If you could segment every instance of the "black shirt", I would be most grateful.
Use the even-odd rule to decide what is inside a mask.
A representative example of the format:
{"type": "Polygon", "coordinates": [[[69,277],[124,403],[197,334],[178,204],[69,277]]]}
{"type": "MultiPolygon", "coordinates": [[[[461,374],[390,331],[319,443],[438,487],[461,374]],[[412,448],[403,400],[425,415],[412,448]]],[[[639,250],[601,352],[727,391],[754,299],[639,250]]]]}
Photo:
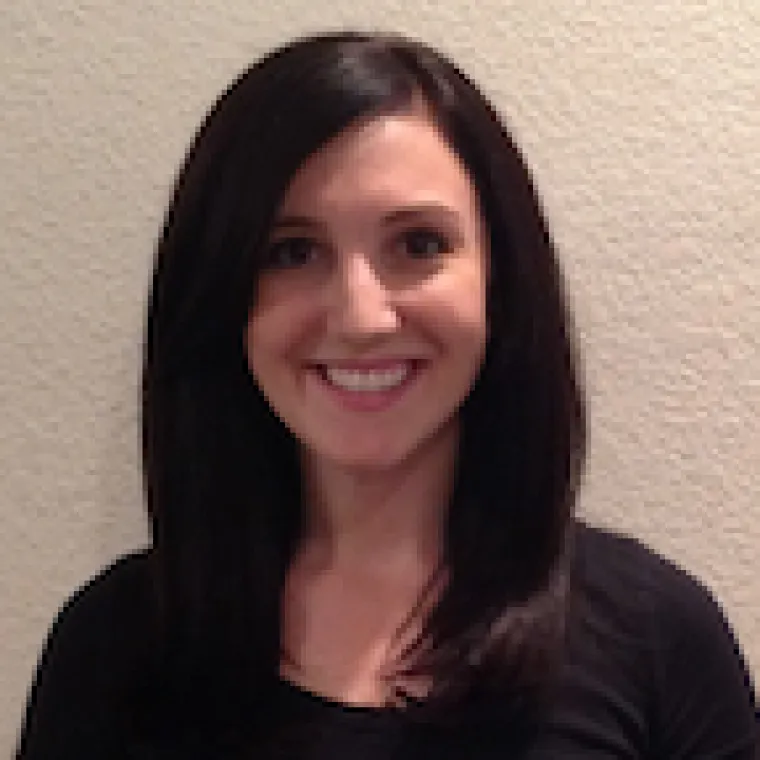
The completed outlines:
{"type": "MultiPolygon", "coordinates": [[[[476,731],[413,724],[402,712],[344,705],[282,682],[276,696],[276,712],[283,727],[283,743],[275,750],[252,749],[248,756],[336,760],[410,760],[423,757],[438,760],[547,760],[577,758],[750,760],[760,756],[757,708],[747,667],[719,607],[701,584],[633,539],[581,526],[578,536],[574,577],[576,603],[569,618],[568,649],[557,693],[529,744],[517,750],[496,716],[476,731]]],[[[121,559],[75,594],[58,615],[46,644],[31,693],[17,756],[26,760],[151,760],[225,758],[224,753],[175,736],[153,744],[135,734],[125,716],[131,713],[135,682],[141,677],[134,643],[144,638],[141,629],[151,617],[147,551],[121,559]]]]}

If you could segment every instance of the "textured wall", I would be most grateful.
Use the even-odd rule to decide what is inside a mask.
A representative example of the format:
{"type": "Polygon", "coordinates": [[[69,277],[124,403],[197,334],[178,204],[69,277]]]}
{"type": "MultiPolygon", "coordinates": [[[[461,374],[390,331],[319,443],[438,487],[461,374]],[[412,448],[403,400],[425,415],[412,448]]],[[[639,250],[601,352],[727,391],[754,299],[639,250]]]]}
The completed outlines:
{"type": "Polygon", "coordinates": [[[760,7],[756,0],[596,0],[374,1],[362,12],[355,0],[341,0],[324,7],[312,0],[226,0],[215,4],[186,0],[134,0],[129,3],[53,0],[4,3],[0,28],[2,119],[0,126],[0,314],[2,426],[0,516],[0,753],[12,744],[42,637],[63,597],[110,558],[145,541],[138,464],[136,401],[142,314],[152,249],[174,171],[206,106],[241,67],[266,47],[302,30],[343,24],[400,29],[421,35],[452,53],[483,84],[509,118],[535,170],[566,265],[585,345],[592,414],[592,451],[583,508],[594,519],[638,533],[706,579],[722,598],[757,672],[760,667],[760,585],[756,573],[760,535],[760,437],[756,418],[760,405],[760,193],[760,7]]]}

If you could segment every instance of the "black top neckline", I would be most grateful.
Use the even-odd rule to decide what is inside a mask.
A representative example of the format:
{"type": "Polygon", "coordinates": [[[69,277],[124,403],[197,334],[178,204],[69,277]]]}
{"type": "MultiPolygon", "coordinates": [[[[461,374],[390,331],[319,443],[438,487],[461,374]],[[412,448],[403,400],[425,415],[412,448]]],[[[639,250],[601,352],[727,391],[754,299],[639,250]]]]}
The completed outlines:
{"type": "Polygon", "coordinates": [[[351,720],[359,720],[377,722],[383,722],[402,720],[408,710],[404,708],[347,702],[308,688],[290,679],[280,676],[279,683],[284,697],[307,712],[319,711],[326,715],[330,715],[335,718],[345,718],[351,720]]]}

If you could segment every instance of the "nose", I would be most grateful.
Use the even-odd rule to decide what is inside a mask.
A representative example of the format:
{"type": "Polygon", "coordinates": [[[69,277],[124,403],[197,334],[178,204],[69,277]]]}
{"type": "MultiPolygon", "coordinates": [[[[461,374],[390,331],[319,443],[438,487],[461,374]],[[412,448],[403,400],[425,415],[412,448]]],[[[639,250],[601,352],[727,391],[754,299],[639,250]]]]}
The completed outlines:
{"type": "Polygon", "coordinates": [[[393,293],[383,281],[368,256],[362,253],[357,253],[344,257],[337,273],[328,320],[330,329],[348,341],[364,341],[393,332],[397,329],[399,320],[393,301],[393,293]]]}

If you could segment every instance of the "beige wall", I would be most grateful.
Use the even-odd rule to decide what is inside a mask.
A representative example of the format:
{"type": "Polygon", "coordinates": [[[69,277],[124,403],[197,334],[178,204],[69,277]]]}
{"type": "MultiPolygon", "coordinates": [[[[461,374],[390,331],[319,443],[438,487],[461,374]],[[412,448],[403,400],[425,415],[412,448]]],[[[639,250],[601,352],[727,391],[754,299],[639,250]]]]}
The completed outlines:
{"type": "Polygon", "coordinates": [[[0,332],[1,464],[0,519],[0,752],[11,746],[42,637],[63,597],[107,560],[145,541],[138,464],[136,401],[142,313],[153,244],[175,168],[204,109],[234,74],[264,48],[302,30],[342,24],[385,27],[419,34],[447,50],[484,84],[513,125],[535,170],[568,271],[585,345],[592,405],[592,452],[583,509],[596,519],[637,533],[705,578],[721,596],[756,669],[760,673],[760,583],[755,569],[760,539],[760,350],[760,6],[756,0],[531,0],[415,2],[390,0],[323,2],[312,0],[228,0],[212,3],[171,0],[8,2],[0,26],[2,121],[0,125],[0,332]]]}

